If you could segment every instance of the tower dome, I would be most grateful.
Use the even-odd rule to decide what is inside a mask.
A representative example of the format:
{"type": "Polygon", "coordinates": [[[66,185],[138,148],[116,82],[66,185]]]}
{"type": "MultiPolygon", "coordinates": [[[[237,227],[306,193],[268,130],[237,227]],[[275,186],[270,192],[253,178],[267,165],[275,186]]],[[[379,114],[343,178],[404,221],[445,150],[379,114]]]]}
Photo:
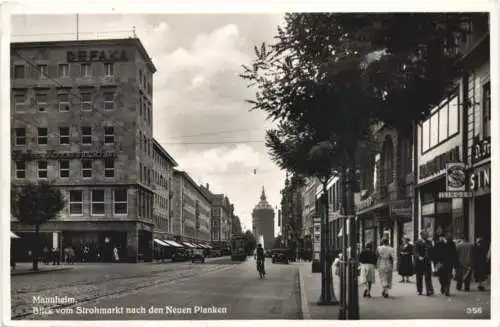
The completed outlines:
{"type": "Polygon", "coordinates": [[[265,193],[264,187],[263,186],[262,191],[260,198],[260,202],[255,206],[254,210],[263,210],[261,209],[273,210],[272,206],[267,202],[267,199],[265,193]]]}

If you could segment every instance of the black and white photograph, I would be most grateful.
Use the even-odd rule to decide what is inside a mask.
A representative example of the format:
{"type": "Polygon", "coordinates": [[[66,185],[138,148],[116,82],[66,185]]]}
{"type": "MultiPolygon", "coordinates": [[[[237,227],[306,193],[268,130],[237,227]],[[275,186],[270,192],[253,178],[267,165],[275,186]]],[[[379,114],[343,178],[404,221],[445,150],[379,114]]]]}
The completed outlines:
{"type": "Polygon", "coordinates": [[[437,12],[304,12],[287,10],[265,13],[210,13],[125,12],[45,14],[17,13],[10,15],[9,49],[10,77],[10,123],[3,161],[10,167],[10,179],[2,179],[10,204],[10,240],[10,317],[11,321],[195,320],[292,320],[491,319],[492,259],[492,121],[498,118],[498,110],[492,110],[491,86],[495,76],[490,61],[491,6],[482,10],[437,12]]]}

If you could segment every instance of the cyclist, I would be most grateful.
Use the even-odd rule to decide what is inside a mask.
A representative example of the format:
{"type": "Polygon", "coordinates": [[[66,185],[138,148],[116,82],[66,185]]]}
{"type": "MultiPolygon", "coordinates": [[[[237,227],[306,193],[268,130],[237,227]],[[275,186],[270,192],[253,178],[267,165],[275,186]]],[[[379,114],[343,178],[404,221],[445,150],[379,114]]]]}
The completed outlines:
{"type": "Polygon", "coordinates": [[[257,268],[258,270],[260,264],[262,265],[263,275],[265,275],[265,268],[264,264],[265,258],[264,250],[261,244],[258,244],[257,250],[256,250],[257,268]]]}

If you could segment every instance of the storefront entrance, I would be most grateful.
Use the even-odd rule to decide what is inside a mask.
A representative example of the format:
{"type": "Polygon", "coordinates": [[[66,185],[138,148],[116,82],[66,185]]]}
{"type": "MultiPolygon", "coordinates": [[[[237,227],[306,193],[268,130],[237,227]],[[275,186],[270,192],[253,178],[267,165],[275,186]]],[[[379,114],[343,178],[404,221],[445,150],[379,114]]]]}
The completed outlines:
{"type": "Polygon", "coordinates": [[[481,237],[489,242],[491,239],[491,194],[488,194],[475,198],[475,231],[475,238],[481,237]]]}

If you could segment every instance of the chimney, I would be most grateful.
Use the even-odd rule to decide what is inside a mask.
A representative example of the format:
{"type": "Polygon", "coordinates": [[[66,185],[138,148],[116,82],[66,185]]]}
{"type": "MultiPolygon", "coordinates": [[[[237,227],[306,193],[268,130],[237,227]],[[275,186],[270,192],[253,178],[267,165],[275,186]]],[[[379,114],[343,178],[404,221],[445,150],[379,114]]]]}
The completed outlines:
{"type": "Polygon", "coordinates": [[[209,184],[207,182],[206,187],[206,189],[209,190],[209,184]]]}

